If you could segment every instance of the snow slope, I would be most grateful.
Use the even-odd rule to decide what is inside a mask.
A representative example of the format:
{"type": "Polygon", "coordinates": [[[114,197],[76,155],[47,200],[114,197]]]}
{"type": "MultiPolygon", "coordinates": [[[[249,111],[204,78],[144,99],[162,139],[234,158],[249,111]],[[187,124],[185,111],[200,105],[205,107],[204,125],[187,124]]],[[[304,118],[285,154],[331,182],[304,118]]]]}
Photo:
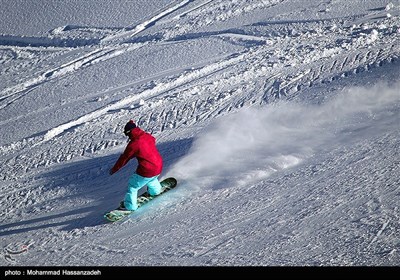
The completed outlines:
{"type": "Polygon", "coordinates": [[[380,0],[348,1],[269,0],[85,1],[14,1],[0,0],[0,131],[1,266],[396,266],[400,265],[400,217],[398,200],[400,195],[400,43],[399,1],[380,0]],[[127,144],[121,129],[129,119],[134,119],[139,126],[155,135],[165,162],[162,178],[173,176],[179,180],[177,188],[140,209],[124,222],[111,224],[104,221],[102,214],[118,205],[125,192],[128,178],[137,165],[134,160],[112,177],[107,173],[127,144]]]}

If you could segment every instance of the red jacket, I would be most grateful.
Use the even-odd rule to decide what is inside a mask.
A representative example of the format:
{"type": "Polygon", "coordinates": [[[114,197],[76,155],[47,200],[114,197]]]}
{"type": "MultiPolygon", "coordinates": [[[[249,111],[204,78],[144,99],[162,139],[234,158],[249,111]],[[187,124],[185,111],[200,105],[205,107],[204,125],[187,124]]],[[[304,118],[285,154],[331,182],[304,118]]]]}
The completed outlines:
{"type": "Polygon", "coordinates": [[[163,165],[163,161],[161,156],[156,146],[156,139],[150,134],[144,131],[138,127],[136,127],[130,131],[129,137],[130,141],[122,155],[119,158],[111,170],[111,174],[115,173],[121,168],[127,164],[129,160],[133,158],[137,158],[138,164],[136,171],[137,174],[144,177],[152,177],[160,174],[162,170],[163,165]]]}

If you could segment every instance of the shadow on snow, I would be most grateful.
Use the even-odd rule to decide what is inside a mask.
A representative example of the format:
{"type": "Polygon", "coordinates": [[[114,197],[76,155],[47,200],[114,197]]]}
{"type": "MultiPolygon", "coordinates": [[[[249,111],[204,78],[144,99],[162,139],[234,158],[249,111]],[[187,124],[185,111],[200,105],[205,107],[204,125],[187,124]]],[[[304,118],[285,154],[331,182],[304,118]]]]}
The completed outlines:
{"type": "MultiPolygon", "coordinates": [[[[53,198],[43,203],[40,208],[46,207],[47,203],[54,205],[56,210],[46,210],[42,213],[35,213],[33,218],[1,225],[0,228],[0,236],[5,236],[59,226],[63,226],[62,230],[69,231],[80,228],[100,226],[107,223],[103,217],[103,213],[116,207],[124,196],[126,191],[128,178],[133,173],[136,168],[137,163],[136,159],[131,160],[128,164],[117,173],[112,176],[109,175],[109,170],[118,158],[120,154],[113,154],[106,156],[82,160],[63,165],[41,176],[45,180],[46,188],[44,192],[57,191],[64,191],[68,194],[58,198],[53,198]],[[76,209],[71,209],[75,205],[76,209]],[[62,207],[66,204],[66,208],[62,207]]],[[[158,147],[164,159],[164,169],[159,179],[163,179],[175,162],[185,155],[192,145],[193,138],[189,138],[165,143],[160,143],[158,147]]],[[[139,194],[146,190],[141,189],[139,194]]],[[[121,147],[121,154],[124,148],[125,147],[121,147]]]]}

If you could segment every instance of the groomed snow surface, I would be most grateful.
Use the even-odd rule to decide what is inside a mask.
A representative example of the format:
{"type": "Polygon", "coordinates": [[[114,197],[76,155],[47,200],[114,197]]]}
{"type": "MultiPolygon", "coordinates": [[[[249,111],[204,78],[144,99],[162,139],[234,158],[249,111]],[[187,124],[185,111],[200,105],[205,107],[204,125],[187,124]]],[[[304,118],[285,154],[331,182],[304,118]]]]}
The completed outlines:
{"type": "Polygon", "coordinates": [[[16,1],[0,0],[0,149],[1,267],[75,266],[147,267],[160,266],[257,266],[268,267],[319,266],[400,267],[400,32],[399,1],[381,0],[327,1],[305,0],[175,0],[130,1],[116,0],[16,1]],[[135,159],[112,177],[108,172],[128,143],[121,129],[130,119],[155,136],[164,161],[163,178],[174,176],[178,181],[177,188],[144,206],[123,222],[106,223],[103,213],[116,207],[125,194],[128,179],[137,165],[135,159]]]}

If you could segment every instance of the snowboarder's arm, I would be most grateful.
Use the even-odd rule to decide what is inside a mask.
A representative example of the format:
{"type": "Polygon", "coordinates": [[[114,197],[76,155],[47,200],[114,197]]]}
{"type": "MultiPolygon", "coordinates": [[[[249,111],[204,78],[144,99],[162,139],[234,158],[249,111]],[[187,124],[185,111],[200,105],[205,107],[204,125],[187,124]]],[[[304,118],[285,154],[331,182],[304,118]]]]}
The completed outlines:
{"type": "Polygon", "coordinates": [[[110,175],[114,174],[116,172],[128,163],[129,160],[135,156],[135,152],[134,145],[128,144],[124,152],[118,159],[114,166],[112,167],[110,171],[110,175]]]}

